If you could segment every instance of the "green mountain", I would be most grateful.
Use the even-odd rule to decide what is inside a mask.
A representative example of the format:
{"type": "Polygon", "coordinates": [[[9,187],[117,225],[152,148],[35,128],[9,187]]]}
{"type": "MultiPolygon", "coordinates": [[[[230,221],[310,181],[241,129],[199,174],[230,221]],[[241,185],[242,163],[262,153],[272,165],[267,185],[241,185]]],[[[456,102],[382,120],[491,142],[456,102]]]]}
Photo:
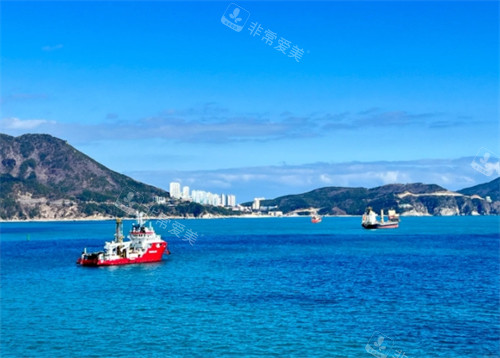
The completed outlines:
{"type": "Polygon", "coordinates": [[[35,218],[40,219],[54,219],[97,218],[119,216],[133,216],[136,210],[173,215],[198,216],[208,212],[219,213],[221,209],[204,207],[194,203],[183,203],[171,200],[165,205],[154,205],[154,196],[169,198],[169,193],[153,186],[144,184],[129,177],[110,170],[76,149],[63,140],[44,134],[28,134],[17,137],[0,134],[0,219],[6,220],[35,218]]]}
{"type": "Polygon", "coordinates": [[[434,184],[429,185],[420,183],[412,184],[391,184],[370,189],[362,188],[326,187],[301,194],[283,196],[275,199],[262,201],[261,205],[272,211],[281,211],[285,214],[309,215],[313,214],[328,215],[361,215],[369,205],[376,211],[392,209],[405,215],[498,215],[500,211],[500,204],[498,197],[498,185],[500,178],[491,182],[476,187],[464,189],[459,192],[453,192],[434,184]],[[487,201],[485,196],[490,196],[492,202],[487,201]]]}
{"type": "Polygon", "coordinates": [[[500,201],[500,177],[495,179],[490,182],[463,189],[457,192],[466,195],[478,195],[484,198],[488,196],[490,197],[492,201],[500,201]]]}

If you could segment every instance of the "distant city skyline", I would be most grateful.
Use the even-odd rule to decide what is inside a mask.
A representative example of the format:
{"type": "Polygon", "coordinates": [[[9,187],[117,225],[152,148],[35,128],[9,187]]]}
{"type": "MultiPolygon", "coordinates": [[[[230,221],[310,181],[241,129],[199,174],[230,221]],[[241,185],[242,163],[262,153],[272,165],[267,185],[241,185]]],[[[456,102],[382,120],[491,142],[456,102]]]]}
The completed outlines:
{"type": "Polygon", "coordinates": [[[189,186],[182,186],[180,182],[169,182],[169,191],[170,197],[175,199],[190,200],[197,203],[211,205],[216,206],[231,207],[235,207],[237,204],[235,195],[230,193],[223,193],[219,194],[208,191],[193,189],[191,192],[189,186]]]}
{"type": "Polygon", "coordinates": [[[57,136],[111,169],[166,190],[172,180],[206,192],[233,193],[242,202],[307,191],[324,186],[375,186],[398,182],[434,183],[453,190],[489,181],[499,173],[470,165],[476,156],[488,151],[491,165],[497,165],[500,152],[499,101],[499,3],[495,1],[323,2],[234,2],[244,23],[238,29],[223,19],[232,2],[27,2],[2,1],[1,22],[2,42],[0,84],[0,132],[15,135],[26,133],[46,133],[57,136]]]}

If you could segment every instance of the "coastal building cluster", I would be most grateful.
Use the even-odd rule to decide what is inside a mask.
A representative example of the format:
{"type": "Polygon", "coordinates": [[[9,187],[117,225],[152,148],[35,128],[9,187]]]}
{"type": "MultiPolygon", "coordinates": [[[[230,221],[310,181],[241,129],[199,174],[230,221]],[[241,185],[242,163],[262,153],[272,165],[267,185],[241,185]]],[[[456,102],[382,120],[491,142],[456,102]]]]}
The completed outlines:
{"type": "Polygon", "coordinates": [[[191,201],[202,204],[209,205],[227,207],[236,207],[236,196],[232,194],[217,194],[201,190],[192,190],[187,186],[183,186],[182,188],[180,182],[171,182],[169,187],[170,191],[170,196],[175,199],[178,199],[187,201],[191,201]]]}
{"type": "MultiPolygon", "coordinates": [[[[177,182],[170,182],[169,186],[170,196],[172,199],[198,203],[200,204],[207,205],[230,208],[231,210],[254,215],[260,215],[265,214],[271,216],[283,216],[283,212],[278,210],[277,205],[272,206],[262,205],[262,202],[266,199],[263,197],[254,198],[253,202],[244,204],[237,204],[235,194],[218,194],[201,190],[193,190],[188,186],[181,186],[181,183],[177,182]]],[[[174,205],[167,197],[159,196],[154,196],[154,202],[157,204],[163,204],[174,205]]]]}

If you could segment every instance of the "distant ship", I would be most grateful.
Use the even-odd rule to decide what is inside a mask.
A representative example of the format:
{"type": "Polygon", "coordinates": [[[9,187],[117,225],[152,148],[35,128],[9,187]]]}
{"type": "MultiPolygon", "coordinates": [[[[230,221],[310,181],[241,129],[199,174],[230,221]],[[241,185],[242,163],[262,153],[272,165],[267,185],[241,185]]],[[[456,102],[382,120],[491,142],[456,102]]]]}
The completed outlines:
{"type": "Polygon", "coordinates": [[[386,222],[384,220],[384,214],[382,209],[381,212],[381,219],[379,222],[377,219],[377,215],[370,206],[368,207],[366,212],[362,218],[362,227],[366,229],[393,229],[399,227],[399,215],[398,217],[398,221],[394,221],[390,220],[386,222]]]}
{"type": "Polygon", "coordinates": [[[320,223],[322,221],[322,217],[318,215],[313,215],[311,218],[311,223],[320,223]]]}
{"type": "Polygon", "coordinates": [[[113,241],[106,242],[103,251],[87,253],[86,247],[76,263],[83,266],[107,266],[154,262],[161,261],[164,253],[170,254],[167,247],[168,243],[161,239],[160,235],[156,234],[150,222],[148,227],[145,226],[145,222],[140,214],[136,223],[132,225],[127,241],[124,241],[122,219],[116,219],[116,229],[113,241]]]}

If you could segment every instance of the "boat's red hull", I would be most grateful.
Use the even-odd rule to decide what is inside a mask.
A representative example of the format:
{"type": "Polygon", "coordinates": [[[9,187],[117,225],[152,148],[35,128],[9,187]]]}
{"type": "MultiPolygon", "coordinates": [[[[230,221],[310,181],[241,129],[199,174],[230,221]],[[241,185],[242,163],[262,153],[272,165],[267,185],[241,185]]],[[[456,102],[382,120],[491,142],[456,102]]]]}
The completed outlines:
{"type": "Polygon", "coordinates": [[[167,248],[167,242],[159,243],[160,247],[157,247],[157,244],[153,245],[146,253],[141,256],[134,259],[126,258],[122,258],[111,260],[100,260],[97,258],[93,258],[89,259],[79,258],[76,263],[85,266],[111,266],[133,264],[146,263],[157,262],[162,260],[163,253],[164,253],[166,249],[167,254],[171,254],[170,253],[167,248]]]}

